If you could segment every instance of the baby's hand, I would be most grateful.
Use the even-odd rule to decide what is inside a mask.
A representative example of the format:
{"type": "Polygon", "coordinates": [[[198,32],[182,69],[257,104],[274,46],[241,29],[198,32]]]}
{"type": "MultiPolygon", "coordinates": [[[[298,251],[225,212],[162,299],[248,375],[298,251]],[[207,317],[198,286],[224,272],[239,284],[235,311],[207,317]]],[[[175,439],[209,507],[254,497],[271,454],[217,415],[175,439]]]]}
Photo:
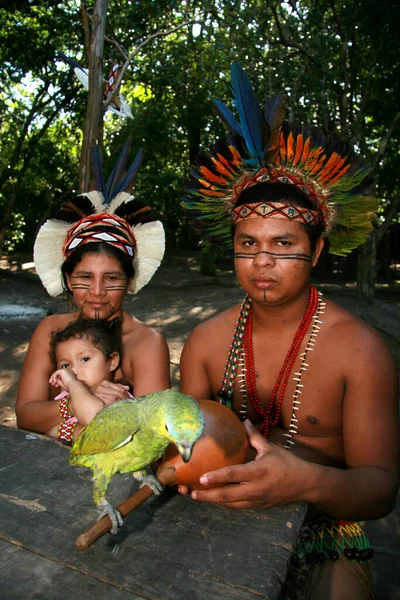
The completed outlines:
{"type": "Polygon", "coordinates": [[[56,387],[63,388],[65,391],[70,392],[69,388],[71,383],[76,380],[75,374],[69,369],[59,369],[54,372],[51,376],[49,380],[50,385],[56,387]]]}

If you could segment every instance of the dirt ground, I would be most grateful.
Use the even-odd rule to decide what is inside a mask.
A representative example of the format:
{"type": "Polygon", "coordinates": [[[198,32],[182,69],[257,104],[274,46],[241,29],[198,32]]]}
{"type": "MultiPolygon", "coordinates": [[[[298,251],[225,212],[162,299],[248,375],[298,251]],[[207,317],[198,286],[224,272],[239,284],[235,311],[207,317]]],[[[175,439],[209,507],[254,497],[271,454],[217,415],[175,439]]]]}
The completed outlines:
{"type": "MultiPolygon", "coordinates": [[[[160,331],[168,341],[171,357],[171,374],[174,387],[179,385],[179,357],[184,342],[189,332],[199,323],[242,299],[244,294],[237,286],[233,272],[228,264],[213,277],[201,276],[195,255],[184,253],[168,253],[151,282],[136,296],[127,296],[124,308],[146,323],[160,331]]],[[[31,335],[40,319],[47,314],[66,311],[66,299],[49,298],[34,271],[31,257],[24,256],[0,261],[0,424],[16,427],[14,407],[19,374],[31,335]]],[[[383,285],[378,288],[376,304],[370,307],[362,307],[357,303],[354,286],[316,282],[317,287],[328,297],[336,301],[374,326],[386,340],[394,355],[400,372],[400,285],[388,287],[383,285]]],[[[366,523],[366,529],[375,550],[374,573],[379,600],[400,600],[400,496],[395,511],[387,518],[366,523]]],[[[366,433],[366,444],[372,442],[366,433]]]]}

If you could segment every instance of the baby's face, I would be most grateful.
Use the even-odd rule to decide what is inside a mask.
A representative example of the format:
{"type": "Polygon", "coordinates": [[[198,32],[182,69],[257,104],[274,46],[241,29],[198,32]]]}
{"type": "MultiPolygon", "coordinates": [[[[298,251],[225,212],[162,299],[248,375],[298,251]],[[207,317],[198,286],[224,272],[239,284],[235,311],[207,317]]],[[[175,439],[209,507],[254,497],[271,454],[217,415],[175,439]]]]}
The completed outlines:
{"type": "Polygon", "coordinates": [[[110,360],[98,349],[93,344],[89,339],[76,339],[72,338],[64,342],[58,343],[56,351],[57,369],[68,368],[73,372],[78,380],[84,383],[90,388],[92,388],[104,380],[111,380],[111,371],[110,360]]]}

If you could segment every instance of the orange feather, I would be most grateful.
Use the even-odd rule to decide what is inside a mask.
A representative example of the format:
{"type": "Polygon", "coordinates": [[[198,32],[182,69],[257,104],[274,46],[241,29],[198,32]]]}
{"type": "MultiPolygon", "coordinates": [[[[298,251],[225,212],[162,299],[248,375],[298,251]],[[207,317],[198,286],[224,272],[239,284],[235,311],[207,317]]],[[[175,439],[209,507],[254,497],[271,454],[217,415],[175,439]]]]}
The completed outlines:
{"type": "Polygon", "coordinates": [[[311,142],[311,137],[308,137],[305,142],[303,148],[303,150],[301,160],[301,164],[304,164],[308,157],[309,153],[310,146],[311,142]]]}
{"type": "Polygon", "coordinates": [[[347,164],[341,171],[337,173],[335,177],[329,182],[331,186],[346,173],[351,166],[350,164],[347,164]]]}
{"type": "Polygon", "coordinates": [[[216,170],[220,173],[225,175],[230,178],[231,178],[232,172],[227,169],[221,162],[212,157],[212,160],[214,164],[216,170]]]}
{"type": "Polygon", "coordinates": [[[294,149],[294,138],[292,132],[290,132],[290,133],[287,140],[287,160],[291,163],[293,162],[294,154],[295,154],[294,149]]]}
{"type": "Polygon", "coordinates": [[[205,177],[210,181],[214,183],[218,183],[224,185],[227,183],[225,179],[213,173],[207,167],[201,166],[199,170],[200,170],[201,174],[205,177]]]}
{"type": "Polygon", "coordinates": [[[223,197],[226,195],[224,192],[220,192],[214,191],[210,189],[198,189],[197,192],[198,193],[208,196],[212,196],[223,197]]]}
{"type": "Polygon", "coordinates": [[[298,134],[296,140],[296,148],[295,155],[293,161],[293,166],[297,165],[302,155],[304,141],[303,143],[303,136],[302,134],[298,134]]]}

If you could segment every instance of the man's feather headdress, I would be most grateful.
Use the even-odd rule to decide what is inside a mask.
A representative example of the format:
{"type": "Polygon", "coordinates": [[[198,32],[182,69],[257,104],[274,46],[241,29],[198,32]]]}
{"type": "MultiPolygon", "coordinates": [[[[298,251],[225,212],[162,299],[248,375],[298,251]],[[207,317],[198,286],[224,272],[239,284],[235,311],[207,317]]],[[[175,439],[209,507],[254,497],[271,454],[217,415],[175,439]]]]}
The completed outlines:
{"type": "Polygon", "coordinates": [[[34,259],[36,270],[43,284],[51,296],[57,296],[64,291],[61,268],[63,263],[74,250],[90,242],[104,242],[117,248],[131,258],[135,274],[128,291],[135,293],[148,283],[161,263],[165,249],[165,234],[161,222],[155,219],[149,206],[146,206],[130,194],[134,179],[141,163],[143,154],[141,149],[128,169],[125,173],[129,149],[129,139],[124,145],[112,172],[105,183],[98,147],[93,148],[91,178],[96,191],[87,192],[62,205],[55,218],[47,220],[39,230],[34,247],[34,259]]]}
{"type": "Polygon", "coordinates": [[[366,191],[366,164],[349,147],[332,138],[326,139],[322,131],[305,123],[285,121],[284,96],[280,93],[267,100],[262,112],[248,77],[237,62],[232,64],[231,79],[233,95],[239,119],[219,100],[215,100],[215,110],[228,132],[227,141],[218,141],[208,153],[200,153],[191,169],[191,179],[184,184],[191,194],[182,203],[193,226],[204,237],[227,248],[232,249],[231,225],[241,219],[267,215],[294,219],[303,223],[321,223],[330,242],[330,253],[340,255],[345,255],[364,242],[372,227],[371,222],[376,217],[377,200],[366,191]],[[234,207],[242,191],[261,182],[279,183],[296,186],[309,198],[313,206],[312,210],[286,210],[281,203],[263,203],[259,206],[251,205],[249,214],[248,207],[234,207]]]}

